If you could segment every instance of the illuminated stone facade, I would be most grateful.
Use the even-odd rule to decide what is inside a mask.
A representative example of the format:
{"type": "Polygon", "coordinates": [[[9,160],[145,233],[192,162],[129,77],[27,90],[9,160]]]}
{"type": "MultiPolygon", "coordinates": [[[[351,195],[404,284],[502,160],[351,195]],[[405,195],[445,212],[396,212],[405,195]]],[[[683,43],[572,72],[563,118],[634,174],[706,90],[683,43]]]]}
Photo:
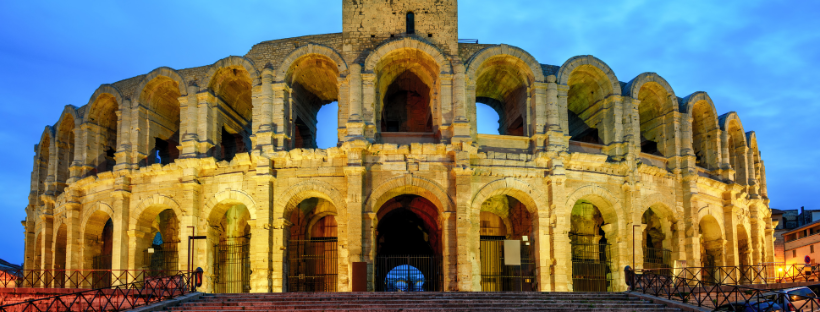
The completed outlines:
{"type": "Polygon", "coordinates": [[[398,210],[414,212],[431,251],[441,257],[442,291],[482,291],[479,240],[486,233],[527,240],[535,265],[533,286],[542,291],[573,291],[571,245],[579,240],[610,244],[610,290],[624,290],[623,267],[632,263],[634,249],[638,267],[642,267],[645,247],[669,250],[672,260],[685,260],[687,266],[752,264],[773,261],[772,230],[765,174],[754,132],[746,132],[736,112],[719,115],[705,91],[679,97],[660,75],[647,72],[622,83],[604,62],[592,56],[575,56],[559,66],[543,64],[516,46],[459,42],[456,0],[344,0],[342,33],[306,36],[258,43],[244,56],[231,56],[201,67],[175,70],[164,66],[143,75],[100,86],[83,107],[67,106],[56,124],[45,128],[35,153],[25,231],[25,269],[90,269],[96,256],[111,252],[110,269],[144,269],[147,251],[158,231],[165,242],[178,242],[178,269],[186,270],[188,235],[206,235],[208,239],[194,242],[194,266],[206,269],[205,289],[214,290],[215,245],[221,240],[249,237],[250,292],[287,291],[288,240],[300,235],[334,235],[338,241],[337,291],[351,291],[351,262],[368,262],[370,289],[375,285],[373,263],[380,250],[397,247],[378,238],[389,230],[378,227],[384,216],[398,210]],[[323,105],[338,101],[338,147],[315,149],[316,126],[316,113],[323,105]],[[476,102],[487,104],[499,113],[499,136],[476,133],[476,102]],[[103,238],[107,222],[112,230],[103,238]],[[329,226],[314,232],[313,225],[329,226]]]}

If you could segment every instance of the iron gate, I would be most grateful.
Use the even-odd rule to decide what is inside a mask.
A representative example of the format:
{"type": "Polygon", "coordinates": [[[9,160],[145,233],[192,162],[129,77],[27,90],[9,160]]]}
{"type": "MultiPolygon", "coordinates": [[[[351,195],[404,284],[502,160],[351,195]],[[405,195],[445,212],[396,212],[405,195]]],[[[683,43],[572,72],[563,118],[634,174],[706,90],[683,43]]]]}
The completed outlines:
{"type": "Polygon", "coordinates": [[[288,251],[288,274],[287,291],[294,292],[333,292],[337,291],[337,238],[316,238],[308,240],[290,240],[288,251]]]}
{"type": "Polygon", "coordinates": [[[407,292],[430,291],[442,291],[442,262],[440,257],[431,255],[380,255],[376,256],[375,271],[376,279],[375,283],[376,291],[398,291],[407,292]]]}
{"type": "Polygon", "coordinates": [[[92,289],[107,287],[111,287],[111,279],[112,273],[111,271],[112,255],[108,254],[109,255],[99,255],[92,258],[92,267],[94,270],[92,273],[92,289]]]}
{"type": "Polygon", "coordinates": [[[537,290],[537,286],[534,272],[535,264],[531,257],[529,245],[522,242],[520,256],[521,262],[521,266],[508,266],[504,264],[504,243],[505,237],[501,236],[481,236],[480,241],[481,281],[482,291],[488,292],[495,291],[532,291],[537,290]]]}
{"type": "Polygon", "coordinates": [[[643,252],[644,260],[643,269],[652,269],[654,270],[653,274],[660,275],[671,275],[672,264],[671,255],[671,250],[665,249],[648,248],[644,248],[643,252]]]}
{"type": "Polygon", "coordinates": [[[605,292],[610,290],[611,282],[610,244],[595,244],[571,243],[572,257],[572,271],[573,287],[574,291],[599,292],[605,292]]]}
{"type": "Polygon", "coordinates": [[[235,238],[230,241],[224,240],[214,246],[214,293],[248,293],[250,290],[250,277],[249,236],[235,238]]]}
{"type": "Polygon", "coordinates": [[[146,273],[147,277],[157,277],[168,276],[177,274],[179,270],[178,261],[178,242],[165,242],[160,245],[152,245],[152,249],[144,251],[144,262],[148,269],[146,273]]]}

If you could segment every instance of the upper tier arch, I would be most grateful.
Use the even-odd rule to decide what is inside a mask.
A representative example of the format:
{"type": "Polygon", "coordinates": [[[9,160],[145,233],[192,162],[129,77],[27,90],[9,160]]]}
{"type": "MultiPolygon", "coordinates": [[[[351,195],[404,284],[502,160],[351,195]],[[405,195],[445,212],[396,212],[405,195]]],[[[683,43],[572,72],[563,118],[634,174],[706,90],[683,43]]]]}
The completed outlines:
{"type": "Polygon", "coordinates": [[[253,84],[257,86],[260,82],[260,74],[256,69],[252,60],[239,56],[228,56],[220,60],[209,66],[209,69],[202,83],[202,87],[209,87],[212,79],[213,79],[220,69],[235,66],[241,66],[250,74],[253,84]]]}
{"type": "Polygon", "coordinates": [[[420,50],[430,55],[440,68],[440,73],[452,73],[452,68],[451,66],[440,49],[429,43],[413,38],[406,37],[401,39],[389,41],[382,44],[373,51],[366,59],[364,63],[364,70],[367,72],[373,72],[383,56],[384,56],[395,50],[404,49],[415,49],[420,50]]]}
{"type": "Polygon", "coordinates": [[[517,47],[503,44],[487,47],[475,54],[468,60],[466,73],[468,78],[474,81],[476,80],[476,72],[484,61],[495,56],[508,55],[506,56],[518,59],[525,63],[529,67],[530,73],[530,80],[534,80],[538,82],[543,82],[545,79],[540,65],[533,56],[524,50],[517,47]]]}
{"type": "MultiPolygon", "coordinates": [[[[707,93],[703,91],[699,91],[685,97],[680,100],[680,112],[688,114],[691,118],[695,104],[700,101],[706,101],[709,105],[710,109],[714,116],[718,116],[713,102],[707,93]]],[[[715,125],[717,125],[717,118],[715,121],[715,125]]]]}
{"type": "Polygon", "coordinates": [[[289,53],[287,57],[280,64],[275,71],[274,82],[282,82],[286,79],[287,74],[293,63],[303,56],[310,54],[319,54],[328,57],[336,63],[339,74],[343,74],[348,72],[348,66],[342,57],[338,52],[331,48],[321,45],[311,43],[296,49],[289,53]]]}
{"type": "MultiPolygon", "coordinates": [[[[674,98],[676,98],[673,88],[669,84],[664,78],[656,73],[652,72],[646,72],[641,74],[640,74],[628,82],[624,88],[624,95],[631,97],[634,99],[638,99],[640,90],[645,83],[654,82],[658,84],[663,87],[666,92],[674,98]]],[[[677,111],[680,109],[677,107],[671,107],[671,110],[677,111]]]]}
{"type": "Polygon", "coordinates": [[[107,95],[113,97],[117,104],[118,105],[122,105],[123,101],[123,97],[121,93],[117,88],[112,85],[108,84],[104,84],[97,88],[90,98],[86,106],[87,108],[82,119],[83,122],[89,122],[101,108],[96,105],[100,96],[107,95]]]}
{"type": "Polygon", "coordinates": [[[583,55],[579,56],[576,56],[569,59],[560,67],[557,77],[557,82],[562,85],[567,85],[571,74],[575,68],[585,65],[589,65],[597,68],[605,73],[610,83],[611,89],[612,90],[610,95],[621,95],[622,93],[619,81],[614,73],[606,63],[591,55],[583,55]]]}
{"type": "Polygon", "coordinates": [[[185,81],[179,73],[175,70],[171,68],[167,67],[159,67],[143,77],[135,90],[134,97],[138,100],[147,84],[155,78],[159,76],[164,76],[176,81],[179,89],[180,96],[187,96],[187,90],[185,81]]]}

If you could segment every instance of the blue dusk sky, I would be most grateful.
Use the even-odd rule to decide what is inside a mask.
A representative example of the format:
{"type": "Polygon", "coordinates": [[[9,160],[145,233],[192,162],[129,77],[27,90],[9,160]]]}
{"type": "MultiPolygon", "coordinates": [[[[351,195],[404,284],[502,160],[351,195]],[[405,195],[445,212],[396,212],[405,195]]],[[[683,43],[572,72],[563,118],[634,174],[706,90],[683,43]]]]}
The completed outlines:
{"type": "MultiPolygon", "coordinates": [[[[667,80],[680,98],[697,91],[707,91],[720,114],[736,110],[746,131],[755,130],[766,169],[771,208],[820,208],[815,202],[820,174],[820,149],[817,117],[820,112],[820,17],[820,2],[766,1],[522,1],[461,0],[459,11],[459,38],[478,39],[480,43],[502,43],[520,47],[534,56],[538,62],[559,66],[573,56],[591,54],[606,62],[621,81],[627,82],[642,72],[656,72],[667,80]]],[[[0,145],[6,157],[0,170],[0,257],[13,263],[23,263],[23,226],[35,147],[45,126],[56,124],[65,105],[85,106],[97,86],[148,73],[161,65],[179,69],[211,64],[228,55],[245,55],[253,45],[262,41],[315,34],[342,32],[341,1],[324,0],[278,1],[231,1],[230,5],[213,1],[0,1],[0,113],[4,118],[0,130],[0,145]]],[[[319,142],[320,146],[334,145],[334,127],[323,127],[319,142]]],[[[497,117],[487,113],[478,118],[484,129],[495,130],[497,117]]],[[[335,109],[323,109],[319,118],[320,125],[334,122],[335,109]]]]}

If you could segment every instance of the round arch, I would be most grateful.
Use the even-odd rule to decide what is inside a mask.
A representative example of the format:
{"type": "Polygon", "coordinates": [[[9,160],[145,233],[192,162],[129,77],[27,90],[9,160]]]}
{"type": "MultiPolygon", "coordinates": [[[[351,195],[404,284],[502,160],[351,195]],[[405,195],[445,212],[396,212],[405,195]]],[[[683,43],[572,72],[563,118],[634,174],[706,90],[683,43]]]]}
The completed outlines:
{"type": "Polygon", "coordinates": [[[90,98],[86,105],[87,109],[85,111],[83,118],[82,117],[83,122],[89,122],[96,112],[102,108],[98,107],[97,103],[101,96],[111,96],[119,107],[123,104],[123,98],[120,91],[112,85],[108,84],[104,84],[97,88],[90,98]]]}
{"type": "MultiPolygon", "coordinates": [[[[634,99],[638,99],[640,90],[644,84],[652,82],[659,84],[668,94],[674,98],[676,98],[674,90],[664,78],[656,73],[652,72],[646,72],[640,74],[628,82],[624,88],[624,95],[630,96],[634,99]]],[[[669,107],[666,111],[678,111],[679,107],[669,107]]]]}
{"type": "Polygon", "coordinates": [[[508,195],[513,197],[526,206],[529,213],[548,213],[548,210],[538,206],[538,203],[547,203],[548,199],[542,194],[532,189],[529,184],[520,180],[513,178],[504,178],[485,184],[473,197],[471,207],[471,216],[474,216],[480,212],[481,206],[487,199],[497,195],[508,195]]]}
{"type": "Polygon", "coordinates": [[[517,47],[503,44],[487,47],[474,54],[468,61],[467,66],[466,75],[470,80],[475,81],[478,68],[487,60],[495,56],[506,56],[520,60],[528,66],[531,76],[528,82],[530,83],[537,82],[543,82],[545,79],[540,65],[533,56],[524,50],[517,47]]]}
{"type": "Polygon", "coordinates": [[[316,54],[324,56],[335,62],[337,66],[337,70],[340,75],[348,71],[348,66],[347,64],[338,52],[331,48],[321,45],[311,43],[298,48],[290,52],[286,58],[281,63],[275,72],[274,82],[283,82],[285,79],[288,71],[295,62],[302,57],[311,54],[316,54]]]}
{"type": "Polygon", "coordinates": [[[130,228],[134,230],[140,221],[146,221],[150,222],[152,220],[145,220],[145,213],[151,211],[158,213],[163,210],[170,209],[175,213],[177,217],[182,217],[183,215],[179,205],[174,199],[169,196],[157,194],[154,194],[142,200],[133,211],[131,221],[130,228]],[[153,208],[158,207],[160,208],[153,208]]]}
{"type": "Polygon", "coordinates": [[[187,96],[187,90],[185,81],[179,73],[175,70],[169,67],[160,67],[155,69],[143,77],[135,89],[134,95],[138,102],[139,98],[147,84],[155,78],[160,76],[164,76],[169,78],[177,83],[180,95],[181,96],[187,96]]]}
{"type": "Polygon", "coordinates": [[[441,217],[443,213],[452,211],[455,206],[452,200],[440,185],[433,181],[410,175],[406,175],[403,177],[396,177],[382,183],[370,193],[365,202],[365,212],[372,213],[378,212],[382,205],[392,198],[403,194],[416,195],[425,198],[436,206],[439,210],[438,212],[441,217]]]}
{"type": "MultiPolygon", "coordinates": [[[[202,216],[204,216],[210,220],[215,211],[213,210],[221,204],[242,204],[247,208],[250,215],[250,220],[256,220],[257,216],[257,212],[256,203],[250,195],[242,191],[236,190],[226,190],[215,194],[203,205],[202,216]]],[[[216,215],[221,215],[225,213],[229,207],[226,207],[216,215]]]]}
{"type": "MultiPolygon", "coordinates": [[[[698,91],[681,99],[681,104],[680,111],[689,115],[690,118],[692,118],[693,111],[695,104],[701,101],[705,101],[707,103],[710,110],[714,115],[714,116],[718,116],[713,102],[707,93],[703,91],[698,91]]],[[[716,118],[713,123],[717,127],[718,122],[716,118]]]]}
{"type": "Polygon", "coordinates": [[[254,85],[258,85],[260,82],[260,74],[256,69],[252,60],[239,56],[228,56],[220,60],[209,66],[209,70],[204,77],[201,85],[205,87],[210,86],[211,81],[219,71],[221,69],[232,67],[242,67],[248,72],[254,85]]]}
{"type": "Polygon", "coordinates": [[[308,180],[296,184],[285,190],[282,194],[278,196],[278,200],[274,204],[275,218],[287,219],[287,217],[296,207],[299,204],[306,199],[316,197],[329,201],[336,209],[337,213],[344,214],[340,218],[345,218],[346,214],[346,210],[342,208],[346,202],[344,198],[339,191],[327,182],[316,180],[308,180]]]}
{"type": "Polygon", "coordinates": [[[560,67],[557,77],[557,82],[562,85],[568,85],[571,73],[577,68],[584,65],[590,65],[602,71],[607,77],[609,81],[611,89],[611,95],[620,95],[622,93],[619,81],[614,73],[606,63],[591,55],[582,55],[580,56],[576,56],[569,59],[560,67]]]}
{"type": "Polygon", "coordinates": [[[444,53],[438,48],[426,42],[412,38],[406,37],[401,39],[386,42],[377,47],[366,59],[364,63],[364,70],[367,72],[373,72],[378,64],[384,56],[395,50],[404,49],[414,49],[419,50],[433,58],[439,67],[440,69],[440,73],[452,73],[452,67],[444,56],[444,53]]]}
{"type": "Polygon", "coordinates": [[[590,202],[598,208],[606,222],[612,224],[615,229],[619,229],[622,216],[619,216],[618,212],[622,210],[620,200],[605,188],[595,185],[587,185],[579,188],[570,193],[565,203],[566,210],[564,214],[569,215],[576,202],[580,200],[586,200],[590,202]]]}
{"type": "Polygon", "coordinates": [[[98,202],[94,205],[88,209],[83,212],[83,218],[81,224],[80,233],[80,237],[83,237],[85,234],[85,230],[88,223],[91,218],[96,212],[100,211],[106,214],[109,218],[113,218],[114,214],[114,211],[111,206],[106,203],[102,202],[98,202]]]}
{"type": "Polygon", "coordinates": [[[740,129],[740,133],[744,133],[745,134],[739,137],[743,139],[744,145],[748,146],[746,139],[745,132],[743,129],[742,123],[739,117],[736,112],[733,111],[728,113],[724,114],[719,117],[719,123],[721,131],[728,131],[729,127],[732,123],[736,122],[740,129]]]}
{"type": "Polygon", "coordinates": [[[71,129],[80,124],[81,124],[82,120],[77,112],[77,108],[72,105],[66,105],[63,110],[57,123],[55,124],[54,128],[59,130],[63,127],[63,123],[70,121],[74,123],[70,125],[71,129]],[[71,117],[71,119],[67,119],[67,117],[71,117]]]}

